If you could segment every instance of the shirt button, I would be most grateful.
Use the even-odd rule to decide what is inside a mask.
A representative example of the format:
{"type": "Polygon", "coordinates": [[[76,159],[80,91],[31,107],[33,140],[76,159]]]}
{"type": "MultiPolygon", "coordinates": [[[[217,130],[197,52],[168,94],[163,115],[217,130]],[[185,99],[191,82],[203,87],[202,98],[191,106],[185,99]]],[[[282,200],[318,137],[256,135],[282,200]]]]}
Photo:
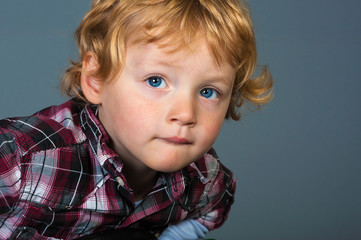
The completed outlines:
{"type": "Polygon", "coordinates": [[[124,182],[120,177],[116,177],[116,179],[120,186],[124,187],[124,182]]]}

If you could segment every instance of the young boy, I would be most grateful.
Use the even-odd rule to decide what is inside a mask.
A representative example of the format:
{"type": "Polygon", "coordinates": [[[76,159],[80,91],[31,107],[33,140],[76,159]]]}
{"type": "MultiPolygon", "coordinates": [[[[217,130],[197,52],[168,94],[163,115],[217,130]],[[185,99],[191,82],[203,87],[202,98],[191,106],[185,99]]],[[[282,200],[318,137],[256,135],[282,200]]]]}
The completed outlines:
{"type": "Polygon", "coordinates": [[[92,8],[84,18],[76,32],[81,59],[67,70],[62,82],[62,89],[73,99],[59,106],[53,106],[27,117],[5,119],[0,121],[0,237],[8,239],[72,239],[112,229],[135,229],[156,235],[161,239],[203,239],[208,231],[220,227],[227,218],[234,197],[235,183],[232,173],[219,162],[212,147],[220,130],[224,119],[231,118],[237,120],[241,117],[237,110],[245,101],[259,105],[268,101],[271,96],[272,79],[265,69],[258,78],[252,78],[256,62],[256,46],[251,21],[245,4],[237,0],[101,0],[93,2],[92,8]]]}

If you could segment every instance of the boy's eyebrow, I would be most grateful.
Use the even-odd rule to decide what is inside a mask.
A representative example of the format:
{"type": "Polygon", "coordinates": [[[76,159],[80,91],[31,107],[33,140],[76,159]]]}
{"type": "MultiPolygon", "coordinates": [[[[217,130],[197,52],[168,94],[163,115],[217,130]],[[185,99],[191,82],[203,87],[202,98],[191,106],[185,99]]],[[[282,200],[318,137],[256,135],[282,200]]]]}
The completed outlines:
{"type": "MultiPolygon", "coordinates": [[[[214,82],[220,82],[225,85],[229,87],[230,83],[227,77],[223,73],[216,71],[209,70],[204,76],[204,79],[208,80],[206,81],[211,83],[214,82]]],[[[154,64],[159,65],[170,68],[181,68],[176,64],[172,62],[174,61],[168,61],[161,59],[156,59],[155,62],[149,64],[154,64]]],[[[232,77],[231,81],[233,79],[232,77]]]]}
{"type": "MultiPolygon", "coordinates": [[[[146,66],[150,68],[157,66],[163,67],[171,69],[180,69],[184,66],[177,56],[177,52],[170,51],[170,52],[165,51],[160,56],[148,55],[148,54],[140,58],[136,58],[132,59],[133,64],[130,64],[137,68],[141,65],[146,66]],[[173,52],[175,55],[171,56],[173,52]]],[[[223,65],[219,65],[215,58],[213,64],[214,67],[206,69],[202,78],[204,80],[210,83],[214,82],[221,83],[227,87],[233,85],[233,81],[235,77],[234,75],[230,78],[228,74],[228,69],[224,69],[224,67],[228,68],[227,64],[223,65]],[[222,67],[224,71],[221,71],[222,67]]],[[[178,56],[183,58],[183,61],[187,61],[187,53],[184,55],[178,56]]],[[[134,45],[130,47],[135,47],[137,51],[141,51],[144,49],[138,48],[134,45]]],[[[152,44],[146,47],[156,47],[152,44]]]]}
{"type": "Polygon", "coordinates": [[[177,68],[178,67],[177,64],[176,64],[172,61],[168,59],[169,60],[157,59],[159,58],[155,59],[153,60],[155,60],[154,64],[161,65],[168,67],[172,67],[173,69],[173,67],[177,68]]]}
{"type": "Polygon", "coordinates": [[[225,77],[226,76],[218,75],[214,75],[216,76],[212,76],[208,78],[207,78],[209,83],[218,83],[222,85],[227,88],[231,88],[233,85],[233,81],[234,77],[230,79],[225,77]]]}
{"type": "Polygon", "coordinates": [[[159,65],[172,68],[180,68],[181,66],[176,63],[178,59],[171,59],[168,57],[167,59],[167,56],[164,56],[164,58],[156,58],[153,56],[149,56],[145,58],[144,64],[155,65],[159,65]]]}
{"type": "MultiPolygon", "coordinates": [[[[146,59],[148,60],[142,63],[144,64],[155,65],[161,65],[166,67],[175,68],[181,68],[181,65],[179,65],[175,62],[177,62],[177,59],[171,60],[173,59],[162,59],[150,57],[150,58],[146,59]],[[150,60],[152,61],[149,61],[150,60]]],[[[206,72],[213,75],[218,75],[219,71],[214,71],[210,70],[210,71],[206,72]],[[211,74],[214,72],[216,74],[211,74]]],[[[215,60],[215,65],[217,68],[221,68],[216,62],[215,60]]],[[[213,78],[223,78],[223,76],[218,77],[216,76],[213,78]]],[[[186,61],[185,59],[184,61],[186,61]]],[[[220,75],[222,75],[221,73],[220,75]]]]}
{"type": "MultiPolygon", "coordinates": [[[[233,80],[234,76],[230,79],[225,75],[227,74],[218,71],[214,71],[211,69],[205,74],[203,79],[210,83],[216,82],[219,83],[219,82],[226,86],[229,86],[231,81],[233,80]]],[[[149,64],[154,64],[163,66],[169,68],[182,68],[173,62],[174,61],[168,60],[169,61],[162,59],[154,59],[156,60],[149,64]]]]}

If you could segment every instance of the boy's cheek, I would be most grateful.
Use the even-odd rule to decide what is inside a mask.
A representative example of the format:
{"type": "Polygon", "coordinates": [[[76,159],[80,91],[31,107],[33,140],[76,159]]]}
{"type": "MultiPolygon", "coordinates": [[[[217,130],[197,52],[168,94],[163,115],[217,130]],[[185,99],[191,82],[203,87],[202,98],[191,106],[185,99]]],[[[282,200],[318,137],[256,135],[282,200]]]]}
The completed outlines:
{"type": "MultiPolygon", "coordinates": [[[[208,148],[212,147],[212,146],[215,142],[218,136],[222,126],[223,120],[216,118],[218,119],[209,119],[208,121],[204,121],[202,124],[201,131],[198,131],[199,136],[198,136],[204,146],[202,147],[208,148]]],[[[208,150],[207,148],[206,151],[208,150]]]]}

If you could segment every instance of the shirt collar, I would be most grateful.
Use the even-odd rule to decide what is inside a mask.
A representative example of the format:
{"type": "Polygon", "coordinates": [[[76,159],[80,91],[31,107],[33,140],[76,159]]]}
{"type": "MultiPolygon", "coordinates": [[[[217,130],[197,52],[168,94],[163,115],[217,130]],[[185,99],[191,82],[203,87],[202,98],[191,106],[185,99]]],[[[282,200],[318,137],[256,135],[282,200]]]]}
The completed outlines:
{"type": "MultiPolygon", "coordinates": [[[[110,143],[110,138],[106,131],[104,127],[99,120],[97,116],[98,108],[96,105],[87,104],[80,114],[81,126],[83,130],[89,141],[90,146],[94,154],[97,158],[99,162],[103,167],[105,161],[111,158],[118,158],[117,154],[109,147],[110,143]]],[[[121,167],[120,165],[116,167],[121,167]]]]}

